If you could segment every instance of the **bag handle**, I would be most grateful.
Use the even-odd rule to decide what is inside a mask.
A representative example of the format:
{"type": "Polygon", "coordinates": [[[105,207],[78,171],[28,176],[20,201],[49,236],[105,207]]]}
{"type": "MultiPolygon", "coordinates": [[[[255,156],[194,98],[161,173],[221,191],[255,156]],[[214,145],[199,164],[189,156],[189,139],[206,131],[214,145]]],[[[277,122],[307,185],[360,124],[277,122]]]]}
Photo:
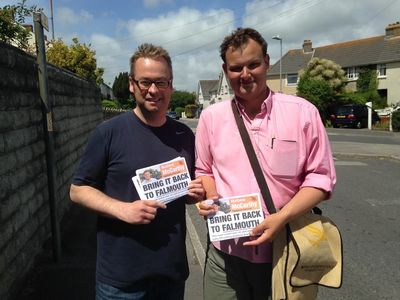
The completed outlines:
{"type": "Polygon", "coordinates": [[[262,195],[268,211],[271,214],[276,213],[276,209],[273,202],[268,186],[255,153],[252,143],[242,118],[239,114],[236,104],[234,99],[232,99],[231,104],[232,108],[239,131],[251,165],[254,173],[262,195]]]}

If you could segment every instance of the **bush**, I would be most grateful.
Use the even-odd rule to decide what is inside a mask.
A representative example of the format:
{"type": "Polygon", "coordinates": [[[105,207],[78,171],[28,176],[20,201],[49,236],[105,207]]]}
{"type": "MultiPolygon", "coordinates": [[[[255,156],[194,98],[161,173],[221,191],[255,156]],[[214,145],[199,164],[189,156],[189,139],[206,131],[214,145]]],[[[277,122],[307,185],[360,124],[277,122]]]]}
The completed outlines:
{"type": "Polygon", "coordinates": [[[176,107],[175,110],[175,111],[179,116],[180,118],[182,116],[182,112],[185,112],[185,108],[180,107],[176,107]]]}
{"type": "Polygon", "coordinates": [[[101,102],[103,103],[102,104],[103,108],[106,108],[119,109],[119,103],[115,101],[111,101],[105,100],[101,102]]]}
{"type": "Polygon", "coordinates": [[[364,94],[356,93],[346,93],[348,94],[341,95],[339,98],[339,102],[342,104],[358,104],[362,105],[368,102],[364,94]]]}
{"type": "Polygon", "coordinates": [[[398,111],[394,111],[392,115],[392,125],[393,131],[400,131],[400,110],[396,110],[398,111]]]}
{"type": "Polygon", "coordinates": [[[194,114],[192,113],[186,113],[186,117],[189,118],[194,118],[194,114]]]}

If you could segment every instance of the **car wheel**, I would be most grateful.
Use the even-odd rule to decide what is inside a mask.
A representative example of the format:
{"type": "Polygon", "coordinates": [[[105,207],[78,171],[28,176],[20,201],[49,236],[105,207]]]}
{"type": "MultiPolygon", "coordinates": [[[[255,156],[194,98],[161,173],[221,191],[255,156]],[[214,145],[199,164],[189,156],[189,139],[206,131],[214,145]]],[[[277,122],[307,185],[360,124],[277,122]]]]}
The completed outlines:
{"type": "Polygon", "coordinates": [[[333,128],[339,128],[339,125],[335,124],[334,123],[333,128]]]}
{"type": "Polygon", "coordinates": [[[356,126],[357,129],[361,129],[362,127],[361,121],[357,121],[356,126]]]}

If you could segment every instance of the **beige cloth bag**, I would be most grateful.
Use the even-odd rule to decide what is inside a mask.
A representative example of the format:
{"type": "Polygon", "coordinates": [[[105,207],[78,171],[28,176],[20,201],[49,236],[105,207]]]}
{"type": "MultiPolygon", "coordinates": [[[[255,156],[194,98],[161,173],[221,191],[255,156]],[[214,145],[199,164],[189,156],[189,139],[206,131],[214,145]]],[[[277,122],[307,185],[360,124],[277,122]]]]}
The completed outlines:
{"type": "Polygon", "coordinates": [[[272,287],[272,300],[312,300],[316,298],[319,285],[334,288],[340,288],[342,281],[342,264],[343,260],[342,255],[342,242],[340,232],[334,223],[328,218],[318,214],[306,213],[288,224],[281,231],[277,237],[273,240],[273,264],[272,287]]]}

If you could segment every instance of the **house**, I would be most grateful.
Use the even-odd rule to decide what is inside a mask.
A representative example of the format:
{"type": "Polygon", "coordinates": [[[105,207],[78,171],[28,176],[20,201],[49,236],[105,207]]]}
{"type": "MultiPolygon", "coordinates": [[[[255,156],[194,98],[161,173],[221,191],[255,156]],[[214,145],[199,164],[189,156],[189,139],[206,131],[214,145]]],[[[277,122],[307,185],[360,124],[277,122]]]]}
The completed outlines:
{"type": "Polygon", "coordinates": [[[210,105],[225,100],[234,98],[234,93],[226,76],[226,75],[222,69],[218,80],[199,80],[197,97],[199,100],[199,104],[203,105],[203,109],[210,105]]]}
{"type": "Polygon", "coordinates": [[[104,96],[106,100],[110,100],[114,101],[115,99],[115,97],[112,88],[107,85],[108,84],[103,83],[102,82],[100,86],[101,90],[101,94],[104,95],[104,96]]]}
{"type": "Polygon", "coordinates": [[[210,105],[211,98],[210,91],[218,82],[218,80],[199,80],[198,87],[197,96],[199,105],[203,107],[201,108],[204,109],[210,105]]]}
{"type": "MultiPolygon", "coordinates": [[[[378,92],[382,97],[387,97],[388,105],[395,106],[400,104],[400,22],[395,24],[389,24],[385,29],[387,33],[385,35],[336,44],[321,47],[313,48],[311,40],[305,40],[302,49],[290,50],[282,57],[282,93],[289,94],[296,94],[297,90],[298,76],[299,71],[306,68],[309,61],[316,57],[331,60],[338,64],[346,71],[348,78],[348,83],[347,88],[356,91],[356,82],[358,78],[361,66],[371,65],[377,69],[379,83],[378,92]]],[[[267,79],[269,87],[275,91],[280,91],[280,60],[267,71],[267,79]]]]}

